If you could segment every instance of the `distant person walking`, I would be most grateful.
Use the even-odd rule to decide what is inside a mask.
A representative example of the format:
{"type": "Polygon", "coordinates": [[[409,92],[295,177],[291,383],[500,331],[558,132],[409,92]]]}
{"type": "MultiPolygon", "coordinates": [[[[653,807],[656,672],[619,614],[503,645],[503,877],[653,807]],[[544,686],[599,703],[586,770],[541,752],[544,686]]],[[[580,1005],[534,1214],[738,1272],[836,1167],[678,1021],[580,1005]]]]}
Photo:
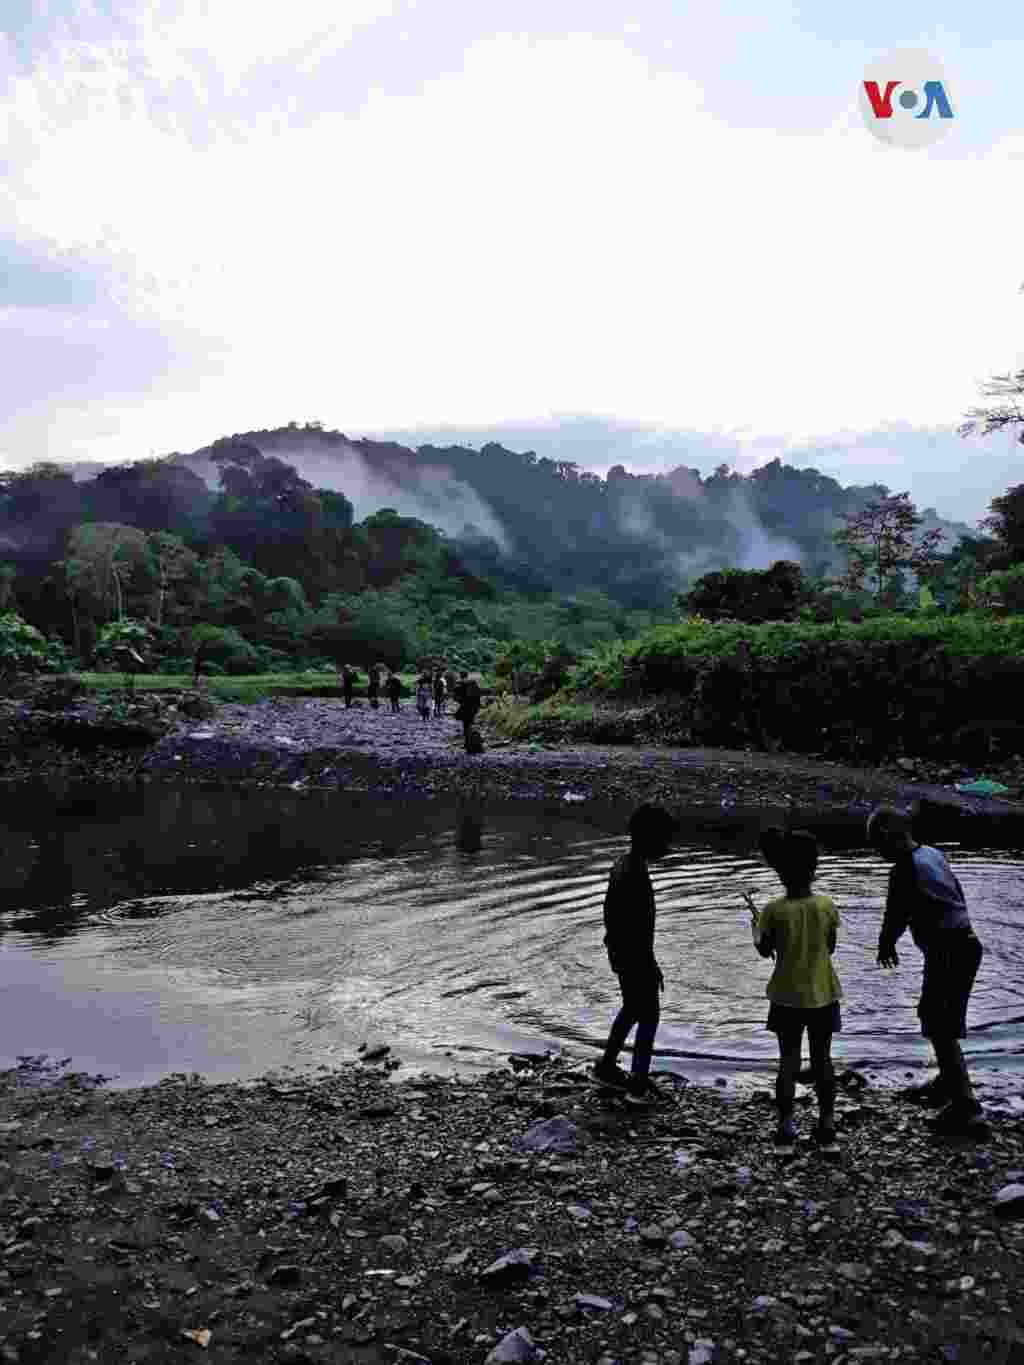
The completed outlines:
{"type": "Polygon", "coordinates": [[[664,989],[664,978],[654,954],[655,920],[655,899],[647,864],[666,855],[677,825],[668,812],[659,806],[641,805],[629,819],[630,849],[613,864],[604,901],[605,946],[612,971],[617,975],[623,1003],[612,1024],[601,1060],[594,1067],[595,1080],[624,1090],[640,1101],[658,1093],[649,1078],[654,1042],[660,1018],[659,992],[664,989]],[[634,1024],[636,1033],[630,1076],[618,1067],[619,1055],[634,1024]]]}
{"type": "Polygon", "coordinates": [[[479,684],[467,672],[463,670],[458,687],[458,710],[455,716],[463,725],[465,747],[468,752],[470,748],[470,736],[474,722],[481,706],[481,695],[479,684]]]}
{"type": "Polygon", "coordinates": [[[430,719],[432,695],[431,681],[428,675],[421,675],[418,681],[416,693],[416,701],[417,709],[423,721],[426,722],[430,719]]]}
{"type": "Polygon", "coordinates": [[[367,695],[370,705],[375,709],[379,707],[380,687],[380,670],[376,665],[372,665],[368,671],[369,680],[367,691],[367,695]]]}
{"type": "Polygon", "coordinates": [[[352,707],[354,688],[356,679],[355,673],[349,666],[345,665],[342,670],[342,686],[345,706],[348,708],[352,707]]]}
{"type": "Polygon", "coordinates": [[[400,710],[399,700],[401,693],[401,683],[397,673],[391,672],[388,677],[386,684],[386,692],[390,702],[390,709],[392,713],[398,713],[400,710]]]}
{"type": "Polygon", "coordinates": [[[798,1135],[793,1116],[797,1076],[800,1070],[803,1033],[807,1031],[812,1073],[818,1101],[819,1117],[811,1136],[822,1146],[831,1146],[836,1140],[834,1116],[835,1082],[831,1056],[832,1034],[841,1030],[841,987],[832,962],[840,918],[830,897],[810,892],[819,856],[818,844],[809,831],[769,828],[759,840],[765,860],[781,878],[786,895],[771,901],[759,914],[750,899],[752,938],[760,956],[776,958],[775,968],[765,990],[771,1002],[766,1027],[778,1036],[779,1068],[776,1081],[777,1143],[792,1144],[798,1135]]]}
{"type": "Polygon", "coordinates": [[[946,1106],[930,1126],[937,1134],[980,1138],[987,1133],[980,1104],[976,1100],[959,1040],[966,1038],[966,1013],[970,995],[983,955],[983,946],[973,931],[962,886],[939,849],[913,841],[911,815],[894,807],[880,806],[867,819],[867,839],[880,856],[892,863],[885,912],[878,943],[877,961],[883,969],[900,965],[895,945],[907,927],[924,958],[922,988],[917,1010],[923,1035],[930,1040],[940,1075],[926,1086],[904,1093],[906,1099],[932,1107],[946,1106]]]}
{"type": "Polygon", "coordinates": [[[443,673],[438,670],[433,681],[433,690],[434,712],[435,717],[443,717],[445,713],[447,687],[443,673]]]}

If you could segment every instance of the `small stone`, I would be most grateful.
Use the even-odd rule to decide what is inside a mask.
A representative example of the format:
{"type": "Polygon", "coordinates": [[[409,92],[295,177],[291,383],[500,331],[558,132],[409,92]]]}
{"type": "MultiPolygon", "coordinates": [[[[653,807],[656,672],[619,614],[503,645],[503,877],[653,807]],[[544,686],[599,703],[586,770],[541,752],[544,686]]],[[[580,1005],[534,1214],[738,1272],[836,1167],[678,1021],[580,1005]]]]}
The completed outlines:
{"type": "Polygon", "coordinates": [[[300,1266],[293,1264],[283,1264],[274,1268],[268,1278],[268,1283],[273,1285],[288,1286],[296,1285],[302,1282],[302,1270],[300,1266]]]}
{"type": "Polygon", "coordinates": [[[696,1245],[695,1240],[689,1232],[683,1229],[679,1229],[671,1233],[668,1240],[671,1247],[676,1250],[684,1250],[692,1248],[696,1245]]]}
{"type": "Polygon", "coordinates": [[[776,1297],[769,1295],[760,1295],[753,1300],[750,1306],[751,1312],[767,1312],[776,1307],[779,1301],[776,1297]]]}
{"type": "Polygon", "coordinates": [[[575,1297],[575,1302],[577,1307],[594,1309],[600,1311],[611,1311],[614,1305],[610,1300],[594,1295],[577,1293],[575,1297]]]}
{"type": "Polygon", "coordinates": [[[855,1334],[850,1330],[842,1326],[833,1324],[828,1327],[828,1333],[835,1341],[851,1341],[855,1339],[855,1334]]]}
{"type": "Polygon", "coordinates": [[[996,1192],[994,1198],[995,1212],[999,1217],[1018,1218],[1024,1217],[1024,1184],[1013,1183],[1005,1186],[996,1192]]]}
{"type": "Polygon", "coordinates": [[[689,1349],[687,1365],[710,1365],[714,1358],[715,1343],[713,1341],[699,1340],[689,1349]]]}
{"type": "Polygon", "coordinates": [[[649,1224],[639,1228],[639,1235],[641,1240],[649,1244],[658,1244],[662,1243],[666,1240],[664,1231],[660,1225],[656,1224],[649,1224]]]}
{"type": "Polygon", "coordinates": [[[975,1287],[976,1281],[974,1277],[969,1275],[965,1275],[945,1281],[945,1289],[947,1293],[955,1295],[968,1292],[975,1287]]]}
{"type": "Polygon", "coordinates": [[[860,1263],[851,1263],[845,1262],[838,1265],[838,1273],[845,1279],[852,1282],[862,1282],[870,1278],[871,1272],[869,1267],[860,1263]]]}
{"type": "Polygon", "coordinates": [[[485,1365],[516,1365],[520,1362],[529,1362],[536,1358],[536,1348],[530,1333],[524,1325],[508,1333],[487,1355],[485,1365]]]}
{"type": "Polygon", "coordinates": [[[399,1234],[389,1234],[382,1236],[379,1240],[378,1245],[384,1250],[391,1253],[400,1253],[405,1252],[408,1248],[408,1242],[406,1238],[399,1234]]]}

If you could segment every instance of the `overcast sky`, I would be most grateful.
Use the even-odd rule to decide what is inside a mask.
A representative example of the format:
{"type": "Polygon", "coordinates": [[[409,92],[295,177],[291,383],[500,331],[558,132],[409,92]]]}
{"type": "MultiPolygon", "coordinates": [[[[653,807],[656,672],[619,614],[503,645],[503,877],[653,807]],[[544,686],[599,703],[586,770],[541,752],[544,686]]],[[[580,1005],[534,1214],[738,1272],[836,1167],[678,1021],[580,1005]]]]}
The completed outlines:
{"type": "Polygon", "coordinates": [[[154,3],[3,0],[0,21],[0,466],[19,467],[39,458],[117,460],[192,449],[233,431],[318,419],[351,435],[402,433],[406,440],[511,433],[595,468],[657,469],[683,462],[710,471],[722,458],[745,470],[774,455],[821,467],[845,483],[880,480],[949,516],[974,521],[1010,482],[1024,482],[1024,448],[1005,439],[965,443],[952,433],[986,377],[1024,367],[1024,245],[1021,238],[1024,24],[1016,5],[867,0],[851,5],[752,0],[705,4],[587,0],[292,0],[277,6],[231,0],[154,3]],[[942,62],[957,115],[951,133],[935,147],[907,152],[881,144],[863,126],[856,99],[866,64],[893,47],[926,48],[942,62]]]}

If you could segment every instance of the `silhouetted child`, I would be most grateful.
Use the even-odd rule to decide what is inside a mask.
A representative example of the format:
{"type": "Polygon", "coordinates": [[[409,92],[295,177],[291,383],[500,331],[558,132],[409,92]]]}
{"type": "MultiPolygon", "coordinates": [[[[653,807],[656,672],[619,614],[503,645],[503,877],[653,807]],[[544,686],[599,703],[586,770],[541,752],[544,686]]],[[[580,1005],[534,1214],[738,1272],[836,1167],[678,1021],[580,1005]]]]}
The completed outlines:
{"type": "Polygon", "coordinates": [[[983,946],[973,931],[963,890],[940,850],[912,840],[912,816],[894,807],[880,806],[867,819],[867,840],[883,858],[892,863],[885,912],[878,943],[878,964],[884,968],[899,966],[896,943],[907,927],[924,957],[922,989],[918,1009],[922,1034],[930,1040],[940,1073],[933,1082],[908,1093],[906,1097],[933,1107],[948,1105],[931,1125],[941,1135],[984,1136],[981,1105],[976,1100],[959,1040],[966,1038],[966,1016],[968,1001],[983,954],[983,946]]]}
{"type": "Polygon", "coordinates": [[[432,694],[430,678],[423,674],[418,681],[416,696],[417,709],[423,721],[428,721],[430,717],[432,694]]]}
{"type": "Polygon", "coordinates": [[[775,957],[775,967],[765,990],[771,1002],[766,1027],[777,1035],[780,1061],[776,1084],[777,1142],[792,1143],[798,1135],[793,1115],[797,1077],[800,1070],[803,1032],[807,1031],[812,1074],[818,1101],[819,1119],[811,1135],[824,1146],[835,1142],[834,1108],[835,1082],[831,1056],[832,1034],[841,1030],[840,1002],[842,991],[832,961],[840,918],[830,897],[810,892],[820,852],[812,834],[801,829],[787,832],[775,827],[765,830],[760,839],[762,855],[784,883],[786,896],[772,901],[758,914],[751,901],[753,943],[762,957],[775,957]]]}
{"type": "Polygon", "coordinates": [[[447,687],[443,673],[439,671],[435,676],[433,682],[433,690],[434,712],[435,717],[445,715],[445,710],[447,687]]]}
{"type": "Polygon", "coordinates": [[[368,682],[367,697],[372,708],[377,709],[379,705],[380,685],[380,670],[375,666],[371,666],[368,671],[369,680],[368,682]]]}
{"type": "Polygon", "coordinates": [[[400,709],[399,700],[401,693],[401,684],[398,675],[393,672],[389,674],[386,682],[385,689],[390,702],[390,708],[393,713],[397,713],[400,709]]]}
{"type": "Polygon", "coordinates": [[[623,1004],[612,1024],[602,1059],[593,1067],[596,1080],[620,1088],[641,1099],[657,1093],[649,1078],[655,1036],[660,1019],[659,993],[664,987],[663,975],[654,954],[655,900],[647,863],[662,858],[668,852],[677,824],[664,808],[642,804],[629,819],[630,849],[613,864],[604,903],[605,945],[612,970],[618,975],[623,1004]],[[632,1026],[637,1025],[630,1077],[616,1063],[632,1026]]]}

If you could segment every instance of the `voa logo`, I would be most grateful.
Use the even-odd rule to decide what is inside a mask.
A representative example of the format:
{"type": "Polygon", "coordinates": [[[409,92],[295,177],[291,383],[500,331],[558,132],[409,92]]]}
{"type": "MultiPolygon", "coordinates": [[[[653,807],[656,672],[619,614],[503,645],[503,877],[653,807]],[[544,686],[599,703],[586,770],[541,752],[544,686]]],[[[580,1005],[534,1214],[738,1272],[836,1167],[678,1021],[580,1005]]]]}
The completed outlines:
{"type": "Polygon", "coordinates": [[[950,130],[955,116],[949,81],[939,62],[929,52],[907,49],[893,51],[871,64],[861,81],[859,103],[866,127],[880,140],[890,145],[909,148],[934,144],[950,130]]]}

